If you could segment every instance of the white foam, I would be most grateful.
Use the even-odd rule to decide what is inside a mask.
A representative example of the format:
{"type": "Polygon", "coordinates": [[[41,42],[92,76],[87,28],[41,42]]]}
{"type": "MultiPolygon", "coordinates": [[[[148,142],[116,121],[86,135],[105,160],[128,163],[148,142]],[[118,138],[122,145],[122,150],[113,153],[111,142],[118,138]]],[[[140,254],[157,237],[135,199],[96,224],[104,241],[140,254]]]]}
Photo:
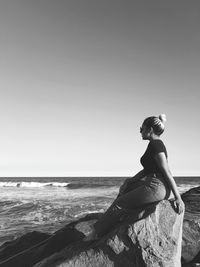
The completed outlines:
{"type": "Polygon", "coordinates": [[[74,215],[75,218],[80,217],[87,214],[98,213],[103,213],[105,210],[101,208],[102,209],[96,210],[87,210],[76,215],[74,215]]]}
{"type": "Polygon", "coordinates": [[[20,183],[18,182],[0,182],[0,187],[15,187],[19,186],[20,183]]]}
{"type": "Polygon", "coordinates": [[[52,182],[43,183],[45,182],[0,182],[0,187],[19,187],[34,188],[50,186],[57,187],[64,187],[68,186],[69,183],[64,183],[54,182],[50,183],[52,182]]]}
{"type": "Polygon", "coordinates": [[[71,183],[66,183],[62,182],[64,183],[54,182],[50,184],[53,186],[58,187],[65,187],[69,185],[71,183]]]}

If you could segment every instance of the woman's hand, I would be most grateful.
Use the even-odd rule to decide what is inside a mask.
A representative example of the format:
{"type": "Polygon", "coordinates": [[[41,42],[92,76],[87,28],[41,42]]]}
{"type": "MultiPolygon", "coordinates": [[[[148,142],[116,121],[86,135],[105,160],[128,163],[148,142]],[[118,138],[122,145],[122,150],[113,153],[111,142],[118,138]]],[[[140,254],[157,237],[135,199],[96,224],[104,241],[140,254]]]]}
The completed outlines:
{"type": "Polygon", "coordinates": [[[181,198],[176,198],[178,199],[175,199],[174,203],[176,210],[177,213],[180,214],[183,212],[184,212],[185,207],[184,203],[181,198]]]}

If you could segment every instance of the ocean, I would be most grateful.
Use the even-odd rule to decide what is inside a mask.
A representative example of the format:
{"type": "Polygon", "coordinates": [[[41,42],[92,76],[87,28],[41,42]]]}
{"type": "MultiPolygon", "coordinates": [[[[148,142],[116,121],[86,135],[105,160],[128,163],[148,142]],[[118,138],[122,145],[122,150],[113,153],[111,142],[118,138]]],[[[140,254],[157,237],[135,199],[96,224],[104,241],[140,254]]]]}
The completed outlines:
{"type": "MultiPolygon", "coordinates": [[[[119,187],[127,177],[54,177],[25,177],[21,178],[0,178],[0,245],[7,241],[11,241],[31,231],[39,231],[48,233],[52,233],[61,228],[68,223],[89,213],[98,212],[104,212],[116,197],[118,193],[119,187]]],[[[193,187],[200,186],[200,177],[175,177],[179,192],[182,193],[193,187]]]]}

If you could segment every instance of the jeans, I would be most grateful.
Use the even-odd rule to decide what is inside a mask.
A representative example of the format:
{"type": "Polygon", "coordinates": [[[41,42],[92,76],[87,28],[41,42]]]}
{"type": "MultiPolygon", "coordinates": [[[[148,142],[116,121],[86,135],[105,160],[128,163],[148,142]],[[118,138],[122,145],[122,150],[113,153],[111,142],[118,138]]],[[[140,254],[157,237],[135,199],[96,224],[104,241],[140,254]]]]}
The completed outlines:
{"type": "Polygon", "coordinates": [[[124,193],[116,198],[112,204],[99,220],[95,223],[94,228],[97,235],[99,237],[105,234],[115,224],[120,221],[120,217],[125,214],[126,214],[127,210],[133,210],[145,206],[145,205],[161,201],[161,200],[169,198],[170,194],[170,189],[162,176],[158,177],[158,174],[152,174],[144,177],[138,181],[134,182],[128,190],[124,193]]]}

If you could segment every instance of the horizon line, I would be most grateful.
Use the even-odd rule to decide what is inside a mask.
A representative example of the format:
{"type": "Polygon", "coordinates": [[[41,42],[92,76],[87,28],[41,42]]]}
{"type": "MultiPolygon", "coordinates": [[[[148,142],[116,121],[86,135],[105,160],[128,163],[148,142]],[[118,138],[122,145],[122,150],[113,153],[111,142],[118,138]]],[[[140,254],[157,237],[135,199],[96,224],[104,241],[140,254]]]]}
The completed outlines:
{"type": "MultiPolygon", "coordinates": [[[[124,175],[90,175],[86,176],[88,175],[80,176],[81,175],[73,176],[74,175],[70,176],[26,176],[22,175],[24,176],[0,176],[0,178],[93,178],[91,177],[96,178],[119,178],[134,177],[134,176],[126,175],[122,176],[124,175]]],[[[193,177],[200,178],[200,175],[175,175],[172,177],[193,177]]]]}

